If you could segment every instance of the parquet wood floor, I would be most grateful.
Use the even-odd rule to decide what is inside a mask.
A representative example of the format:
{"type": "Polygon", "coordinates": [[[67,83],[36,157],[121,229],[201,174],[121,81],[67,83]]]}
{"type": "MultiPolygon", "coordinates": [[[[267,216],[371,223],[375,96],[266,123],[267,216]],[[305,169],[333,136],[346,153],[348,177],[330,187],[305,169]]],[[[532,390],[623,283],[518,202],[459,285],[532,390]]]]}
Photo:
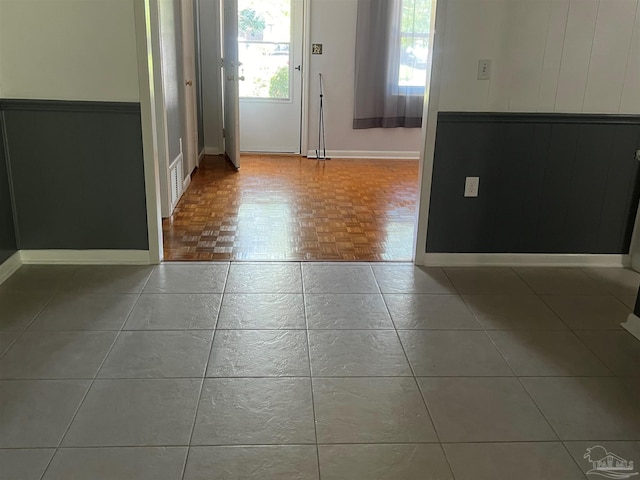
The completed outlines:
{"type": "Polygon", "coordinates": [[[236,172],[221,156],[206,156],[193,176],[191,184],[178,204],[172,217],[163,221],[165,260],[213,260],[378,261],[411,261],[417,192],[418,162],[413,160],[335,160],[320,161],[294,156],[243,155],[240,170],[236,172]]]}

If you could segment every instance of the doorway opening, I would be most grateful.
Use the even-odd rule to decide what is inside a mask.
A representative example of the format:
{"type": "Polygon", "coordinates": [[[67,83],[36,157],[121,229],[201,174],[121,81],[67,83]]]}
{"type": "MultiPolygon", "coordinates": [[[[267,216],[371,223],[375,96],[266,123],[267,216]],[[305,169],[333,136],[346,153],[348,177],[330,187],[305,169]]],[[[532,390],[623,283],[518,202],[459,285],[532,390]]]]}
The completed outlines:
{"type": "MultiPolygon", "coordinates": [[[[311,56],[310,34],[328,25],[317,25],[303,8],[311,3],[319,19],[338,18],[319,9],[343,9],[341,2],[313,2],[283,0],[266,5],[256,0],[225,0],[220,2],[220,34],[224,60],[220,84],[224,93],[224,138],[219,152],[207,151],[187,190],[171,216],[163,220],[164,260],[327,261],[413,261],[419,186],[419,150],[424,138],[419,129],[395,129],[355,130],[349,125],[349,134],[368,150],[328,150],[329,162],[308,158],[305,154],[314,148],[316,93],[311,81],[319,70],[327,72],[330,99],[327,120],[330,149],[337,124],[352,121],[352,110],[343,98],[354,83],[338,58],[332,72],[334,60],[311,56]],[[294,106],[293,126],[288,128],[274,108],[294,106]],[[288,148],[279,140],[269,148],[262,140],[274,141],[280,135],[293,139],[288,148]],[[221,153],[234,150],[237,160],[229,164],[221,153]],[[238,109],[230,124],[227,112],[235,100],[238,109]],[[227,95],[227,86],[236,88],[235,99],[227,95]],[[252,130],[257,132],[252,141],[246,141],[252,130]],[[292,17],[300,16],[298,31],[292,17]],[[307,111],[302,115],[302,106],[306,97],[307,111]],[[237,29],[233,32],[224,31],[228,25],[237,29]],[[414,151],[406,151],[407,145],[413,145],[414,151]],[[302,60],[302,51],[310,54],[302,60]]],[[[418,74],[426,73],[424,31],[410,39],[403,37],[397,68],[399,84],[417,83],[418,74]]],[[[327,38],[324,55],[351,51],[342,39],[327,38]]],[[[426,2],[417,0],[406,1],[414,6],[426,2]]],[[[355,24],[354,10],[346,16],[355,24]]]]}

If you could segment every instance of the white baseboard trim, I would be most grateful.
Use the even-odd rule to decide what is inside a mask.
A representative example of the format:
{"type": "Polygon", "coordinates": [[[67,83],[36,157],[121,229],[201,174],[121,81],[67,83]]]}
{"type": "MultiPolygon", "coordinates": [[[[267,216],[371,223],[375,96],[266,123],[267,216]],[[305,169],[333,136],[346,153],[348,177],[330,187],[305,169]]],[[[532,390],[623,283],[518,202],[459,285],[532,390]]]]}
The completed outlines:
{"type": "Polygon", "coordinates": [[[422,265],[429,266],[526,266],[549,267],[626,267],[630,266],[630,255],[571,254],[487,254],[481,253],[477,254],[469,253],[425,253],[422,265]]]}
{"type": "Polygon", "coordinates": [[[218,147],[205,147],[204,150],[204,154],[207,155],[219,155],[223,153],[218,147]]]}
{"type": "Polygon", "coordinates": [[[150,264],[149,250],[61,250],[53,249],[51,250],[21,250],[19,253],[22,264],[42,264],[97,265],[121,265],[125,264],[144,265],[150,264]]]}
{"type": "Polygon", "coordinates": [[[10,257],[6,260],[0,265],[0,284],[7,280],[13,273],[19,269],[22,264],[20,252],[16,252],[10,257]]]}
{"type": "Polygon", "coordinates": [[[626,322],[622,323],[621,326],[628,331],[635,337],[640,341],[640,317],[639,317],[632,313],[629,316],[626,322]]]}
{"type": "MultiPolygon", "coordinates": [[[[374,159],[397,160],[418,160],[419,158],[420,152],[416,151],[352,151],[330,150],[325,153],[328,158],[353,159],[374,159]]],[[[317,159],[316,150],[309,150],[306,158],[317,159]]]]}
{"type": "Polygon", "coordinates": [[[204,158],[205,154],[205,149],[204,149],[199,153],[197,161],[197,166],[199,167],[203,158],[204,158]]]}
{"type": "Polygon", "coordinates": [[[189,186],[191,182],[191,174],[189,174],[183,181],[182,192],[184,193],[187,189],[189,186]]]}

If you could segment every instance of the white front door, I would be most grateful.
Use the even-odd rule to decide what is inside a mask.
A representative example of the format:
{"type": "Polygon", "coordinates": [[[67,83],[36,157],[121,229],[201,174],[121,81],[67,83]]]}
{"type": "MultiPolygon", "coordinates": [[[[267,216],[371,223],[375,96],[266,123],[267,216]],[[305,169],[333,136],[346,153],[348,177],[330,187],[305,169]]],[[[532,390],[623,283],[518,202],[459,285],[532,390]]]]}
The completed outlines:
{"type": "Polygon", "coordinates": [[[224,138],[225,154],[228,159],[236,168],[240,168],[239,120],[238,73],[238,8],[237,0],[222,0],[223,20],[222,31],[223,49],[223,66],[222,70],[223,84],[224,138]]]}
{"type": "Polygon", "coordinates": [[[240,66],[240,147],[243,152],[300,153],[301,139],[302,80],[303,42],[303,0],[238,0],[238,42],[240,66]]]}

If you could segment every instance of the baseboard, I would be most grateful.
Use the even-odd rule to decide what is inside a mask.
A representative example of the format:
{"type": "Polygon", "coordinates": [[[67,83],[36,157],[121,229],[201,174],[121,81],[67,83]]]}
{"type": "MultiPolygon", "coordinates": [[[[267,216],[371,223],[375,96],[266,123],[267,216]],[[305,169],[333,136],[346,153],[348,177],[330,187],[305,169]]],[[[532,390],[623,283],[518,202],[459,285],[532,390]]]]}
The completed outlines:
{"type": "Polygon", "coordinates": [[[111,264],[118,265],[128,264],[143,265],[150,264],[150,260],[149,251],[145,250],[61,250],[54,249],[50,250],[20,250],[19,255],[22,264],[61,264],[80,265],[84,264],[89,265],[107,265],[111,264]]]}
{"type": "Polygon", "coordinates": [[[0,265],[0,284],[7,280],[15,271],[19,269],[22,264],[20,252],[16,252],[10,257],[1,264],[0,265]]]}
{"type": "Polygon", "coordinates": [[[219,155],[223,153],[218,147],[205,147],[204,150],[204,154],[207,155],[219,155]]]}
{"type": "Polygon", "coordinates": [[[630,255],[571,254],[521,254],[451,253],[425,253],[422,264],[428,266],[526,266],[549,267],[630,267],[630,255]]]}
{"type": "Polygon", "coordinates": [[[629,316],[626,322],[622,323],[621,326],[628,331],[635,337],[640,341],[640,317],[639,317],[632,313],[629,316]]]}
{"type": "MultiPolygon", "coordinates": [[[[353,159],[375,159],[398,160],[418,160],[420,153],[416,151],[347,151],[331,150],[326,152],[326,157],[330,158],[353,159]]],[[[309,150],[307,154],[307,158],[317,159],[316,150],[309,150]]]]}
{"type": "Polygon", "coordinates": [[[205,154],[205,149],[203,149],[199,154],[197,160],[197,166],[199,167],[203,158],[204,158],[205,154]]]}
{"type": "Polygon", "coordinates": [[[187,189],[191,182],[191,172],[183,181],[182,192],[184,193],[187,189]]]}

